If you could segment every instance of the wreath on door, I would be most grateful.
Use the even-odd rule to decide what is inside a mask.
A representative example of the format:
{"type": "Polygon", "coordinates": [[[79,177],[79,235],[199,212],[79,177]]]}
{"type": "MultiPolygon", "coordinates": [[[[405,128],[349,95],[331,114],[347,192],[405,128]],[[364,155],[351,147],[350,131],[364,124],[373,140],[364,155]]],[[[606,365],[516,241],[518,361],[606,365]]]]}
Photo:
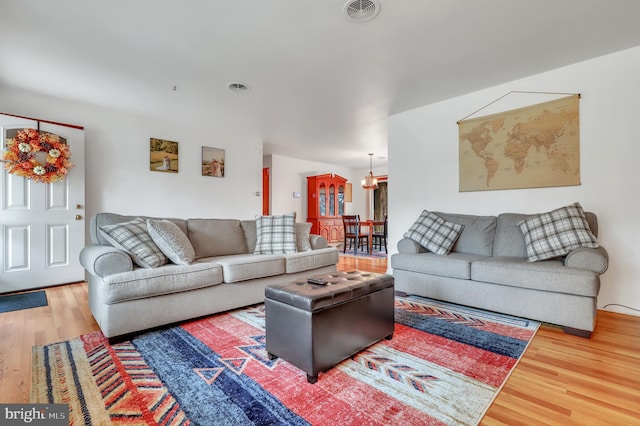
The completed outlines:
{"type": "Polygon", "coordinates": [[[3,154],[3,161],[9,173],[27,178],[37,182],[51,183],[61,181],[74,165],[69,159],[71,154],[67,143],[60,141],[59,136],[34,129],[21,129],[14,138],[8,139],[5,144],[5,150],[3,154]]]}

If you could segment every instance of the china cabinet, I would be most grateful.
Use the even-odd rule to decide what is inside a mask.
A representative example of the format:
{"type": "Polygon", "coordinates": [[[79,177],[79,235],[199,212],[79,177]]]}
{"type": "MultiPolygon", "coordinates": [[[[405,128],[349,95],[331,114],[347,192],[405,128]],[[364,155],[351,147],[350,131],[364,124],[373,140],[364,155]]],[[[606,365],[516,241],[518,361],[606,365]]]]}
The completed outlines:
{"type": "Polygon", "coordinates": [[[346,179],[333,173],[307,177],[308,185],[308,214],[307,221],[312,224],[311,233],[318,234],[326,238],[328,242],[333,243],[342,242],[344,235],[342,220],[342,216],[345,212],[345,196],[346,179]]]}

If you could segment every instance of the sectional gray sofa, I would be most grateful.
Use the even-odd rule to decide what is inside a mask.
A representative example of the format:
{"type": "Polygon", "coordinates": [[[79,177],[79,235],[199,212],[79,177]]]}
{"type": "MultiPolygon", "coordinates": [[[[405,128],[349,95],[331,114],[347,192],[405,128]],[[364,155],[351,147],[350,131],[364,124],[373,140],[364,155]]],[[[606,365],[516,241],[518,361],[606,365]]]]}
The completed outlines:
{"type": "MultiPolygon", "coordinates": [[[[259,239],[256,220],[216,219],[164,219],[121,215],[110,213],[100,213],[91,218],[90,225],[91,244],[82,249],[80,260],[87,273],[90,309],[105,336],[114,342],[140,331],[257,303],[264,302],[265,287],[270,284],[283,283],[318,274],[336,272],[339,258],[337,249],[328,246],[326,240],[318,235],[309,234],[310,224],[295,223],[295,241],[293,251],[289,247],[279,254],[253,254],[259,239]],[[115,241],[124,225],[138,225],[140,233],[147,223],[154,224],[152,241],[157,242],[157,234],[165,229],[171,230],[161,244],[156,244],[170,259],[158,261],[156,257],[140,255],[137,251],[145,242],[124,247],[129,241],[115,241]],[[109,229],[112,235],[105,234],[104,229],[109,229]]],[[[266,244],[273,240],[265,238],[266,244]]]]}
{"type": "MultiPolygon", "coordinates": [[[[391,256],[391,266],[395,280],[395,290],[403,292],[536,320],[562,326],[566,333],[589,337],[595,326],[597,297],[600,289],[600,276],[608,267],[608,255],[604,247],[581,247],[570,250],[566,255],[539,261],[530,261],[525,236],[518,224],[534,215],[506,213],[495,216],[480,216],[433,212],[448,223],[462,225],[462,230],[449,253],[442,256],[428,250],[414,240],[406,237],[398,242],[398,253],[391,256]]],[[[597,236],[598,224],[596,215],[587,211],[584,215],[592,233],[597,236]]]]}

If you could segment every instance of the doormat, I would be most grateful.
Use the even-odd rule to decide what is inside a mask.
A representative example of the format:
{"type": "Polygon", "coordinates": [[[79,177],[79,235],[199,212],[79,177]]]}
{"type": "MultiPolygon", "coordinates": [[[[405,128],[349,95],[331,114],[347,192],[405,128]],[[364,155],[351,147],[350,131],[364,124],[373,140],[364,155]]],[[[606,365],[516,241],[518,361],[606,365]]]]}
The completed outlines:
{"type": "Polygon", "coordinates": [[[45,291],[37,291],[33,292],[16,294],[0,296],[0,313],[15,311],[39,307],[47,306],[48,303],[45,291]]]}
{"type": "Polygon", "coordinates": [[[454,305],[418,297],[396,297],[395,312],[396,323],[393,338],[375,344],[319,375],[317,383],[308,384],[305,373],[280,358],[271,361],[265,352],[264,305],[223,313],[140,335],[131,341],[110,345],[102,333],[96,332],[62,342],[33,348],[31,403],[67,403],[70,407],[70,424],[90,424],[253,425],[470,425],[478,423],[520,359],[539,326],[537,322],[454,305]]]}

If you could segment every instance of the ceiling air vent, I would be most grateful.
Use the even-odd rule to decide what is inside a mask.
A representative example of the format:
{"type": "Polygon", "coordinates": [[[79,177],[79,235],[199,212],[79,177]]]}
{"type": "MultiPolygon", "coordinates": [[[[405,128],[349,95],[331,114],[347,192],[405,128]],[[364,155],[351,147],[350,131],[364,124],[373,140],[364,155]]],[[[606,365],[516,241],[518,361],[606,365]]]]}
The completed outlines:
{"type": "Polygon", "coordinates": [[[232,82],[227,84],[227,87],[231,90],[235,92],[239,92],[243,93],[249,91],[249,87],[246,85],[242,83],[236,82],[232,82]]]}
{"type": "Polygon", "coordinates": [[[344,7],[345,13],[350,20],[358,22],[364,22],[372,19],[377,16],[380,10],[380,6],[377,0],[349,0],[344,7]]]}

